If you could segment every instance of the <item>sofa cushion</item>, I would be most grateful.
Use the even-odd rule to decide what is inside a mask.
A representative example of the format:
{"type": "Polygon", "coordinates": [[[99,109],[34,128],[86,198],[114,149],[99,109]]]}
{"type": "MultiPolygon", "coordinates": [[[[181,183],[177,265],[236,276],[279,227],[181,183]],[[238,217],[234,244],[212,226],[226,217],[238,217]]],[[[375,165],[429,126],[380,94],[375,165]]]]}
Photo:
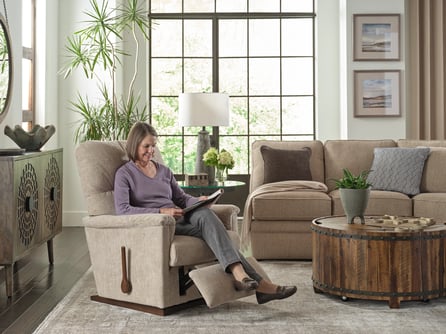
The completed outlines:
{"type": "MultiPolygon", "coordinates": [[[[372,190],[370,193],[367,207],[365,213],[367,215],[384,215],[409,216],[413,216],[412,205],[412,199],[408,196],[402,193],[390,191],[372,190]]],[[[335,190],[329,193],[333,201],[333,215],[345,215],[339,194],[339,190],[335,190]]]]}
{"type": "Polygon", "coordinates": [[[392,140],[327,140],[324,145],[325,178],[324,182],[328,187],[330,191],[335,189],[335,184],[334,180],[341,178],[343,173],[343,169],[347,168],[356,175],[365,170],[370,170],[374,156],[374,149],[377,147],[396,147],[396,142],[392,140]]]}
{"type": "MultiPolygon", "coordinates": [[[[170,248],[170,259],[169,264],[171,267],[182,266],[186,266],[207,263],[215,260],[215,256],[204,240],[196,237],[189,236],[175,235],[170,248]]],[[[233,231],[227,231],[236,249],[240,249],[240,244],[238,234],[233,231]]]]}
{"type": "Polygon", "coordinates": [[[277,192],[261,194],[253,198],[252,207],[253,216],[255,220],[311,220],[317,217],[329,215],[331,214],[331,199],[326,193],[313,191],[286,191],[282,192],[277,192]]]}
{"type": "Polygon", "coordinates": [[[374,157],[370,173],[366,181],[372,184],[372,189],[402,192],[408,195],[417,195],[420,191],[420,185],[425,161],[430,152],[429,148],[375,148],[374,153],[374,157]]]}
{"type": "MultiPolygon", "coordinates": [[[[229,302],[254,294],[256,290],[246,291],[236,291],[233,284],[234,279],[232,274],[226,273],[224,271],[220,264],[215,264],[208,266],[202,267],[192,270],[189,274],[205,300],[208,307],[212,308],[225,303],[229,302]]],[[[267,274],[253,257],[248,257],[247,260],[259,275],[266,280],[270,280],[267,274]]]]}
{"type": "Polygon", "coordinates": [[[260,149],[264,163],[264,183],[269,183],[290,180],[312,180],[310,165],[311,149],[308,147],[293,150],[277,149],[264,145],[262,145],[260,149]]]}
{"type": "Polygon", "coordinates": [[[430,147],[430,153],[425,163],[424,168],[423,176],[421,182],[420,188],[421,192],[446,192],[446,148],[430,147]]]}
{"type": "Polygon", "coordinates": [[[429,147],[431,151],[425,163],[423,175],[420,187],[421,192],[446,192],[446,168],[443,167],[446,165],[446,140],[417,140],[402,139],[398,140],[398,147],[429,147]]]}
{"type": "Polygon", "coordinates": [[[439,223],[446,222],[446,193],[421,193],[413,197],[413,206],[414,216],[419,217],[433,218],[439,223]]]}
{"type": "MultiPolygon", "coordinates": [[[[297,234],[311,234],[311,224],[313,219],[306,220],[298,220],[300,221],[292,220],[276,220],[272,221],[266,220],[257,220],[252,224],[251,233],[262,233],[266,235],[270,235],[270,237],[273,232],[276,237],[278,233],[290,236],[297,234]]],[[[271,239],[269,242],[270,243],[274,242],[271,239]]]]}
{"type": "Polygon", "coordinates": [[[250,181],[250,192],[253,191],[264,183],[264,163],[260,148],[264,145],[275,149],[292,150],[298,150],[308,146],[311,149],[310,168],[313,181],[324,182],[324,155],[322,142],[317,140],[299,141],[260,140],[255,140],[252,145],[252,167],[250,181]]]}
{"type": "Polygon", "coordinates": [[[275,260],[279,259],[306,260],[312,260],[312,254],[311,221],[307,222],[276,222],[265,221],[263,222],[258,222],[252,227],[251,248],[257,259],[266,259],[275,260]],[[289,225],[305,227],[306,231],[304,232],[296,232],[289,225]],[[273,225],[276,229],[267,230],[267,225],[273,225]]]}

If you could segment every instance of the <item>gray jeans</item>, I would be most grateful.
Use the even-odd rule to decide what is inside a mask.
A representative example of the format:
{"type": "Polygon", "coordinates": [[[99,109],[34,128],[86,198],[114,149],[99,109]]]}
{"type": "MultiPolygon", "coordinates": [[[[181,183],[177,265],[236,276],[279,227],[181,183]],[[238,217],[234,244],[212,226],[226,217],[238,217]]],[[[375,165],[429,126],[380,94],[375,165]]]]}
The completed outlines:
{"type": "Polygon", "coordinates": [[[250,277],[258,282],[262,281],[262,278],[254,269],[245,258],[234,246],[228,234],[226,229],[221,221],[215,213],[210,209],[206,207],[195,210],[176,222],[175,234],[191,236],[203,239],[213,252],[225,271],[228,272],[228,267],[232,264],[237,263],[241,263],[245,271],[250,277]]]}

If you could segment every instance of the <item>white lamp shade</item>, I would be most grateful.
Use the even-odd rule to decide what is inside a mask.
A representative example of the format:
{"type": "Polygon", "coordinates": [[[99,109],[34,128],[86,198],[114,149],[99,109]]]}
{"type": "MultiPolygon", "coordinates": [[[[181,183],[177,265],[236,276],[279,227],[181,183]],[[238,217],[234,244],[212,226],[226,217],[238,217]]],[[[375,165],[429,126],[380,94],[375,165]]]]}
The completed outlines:
{"type": "Polygon", "coordinates": [[[227,94],[221,93],[183,93],[179,95],[179,126],[229,126],[229,98],[227,94]]]}

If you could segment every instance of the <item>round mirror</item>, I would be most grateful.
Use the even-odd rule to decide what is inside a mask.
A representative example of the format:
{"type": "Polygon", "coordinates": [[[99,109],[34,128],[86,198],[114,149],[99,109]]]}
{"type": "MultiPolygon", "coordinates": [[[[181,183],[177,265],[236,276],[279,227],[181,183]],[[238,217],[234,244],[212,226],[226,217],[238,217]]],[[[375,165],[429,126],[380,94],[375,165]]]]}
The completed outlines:
{"type": "Polygon", "coordinates": [[[12,85],[13,72],[11,47],[10,38],[7,22],[2,14],[0,14],[0,123],[5,118],[9,108],[12,85]]]}

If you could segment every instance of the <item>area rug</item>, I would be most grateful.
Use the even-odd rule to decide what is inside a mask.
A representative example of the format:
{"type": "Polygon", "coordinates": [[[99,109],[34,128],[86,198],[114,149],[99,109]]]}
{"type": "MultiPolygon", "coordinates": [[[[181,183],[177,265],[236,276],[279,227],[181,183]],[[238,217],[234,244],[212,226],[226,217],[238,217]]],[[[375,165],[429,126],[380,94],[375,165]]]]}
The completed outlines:
{"type": "Polygon", "coordinates": [[[90,269],[39,326],[34,333],[50,334],[63,333],[167,333],[172,334],[207,333],[229,334],[298,333],[393,333],[443,333],[446,327],[446,297],[426,302],[416,301],[402,302],[400,309],[390,309],[385,301],[343,300],[338,297],[314,293],[311,278],[311,262],[302,262],[286,261],[269,262],[261,261],[262,265],[270,277],[277,283],[298,285],[298,293],[290,298],[261,305],[256,304],[255,295],[211,309],[204,305],[185,310],[173,315],[162,317],[91,301],[89,297],[96,292],[92,273],[90,269]]]}

